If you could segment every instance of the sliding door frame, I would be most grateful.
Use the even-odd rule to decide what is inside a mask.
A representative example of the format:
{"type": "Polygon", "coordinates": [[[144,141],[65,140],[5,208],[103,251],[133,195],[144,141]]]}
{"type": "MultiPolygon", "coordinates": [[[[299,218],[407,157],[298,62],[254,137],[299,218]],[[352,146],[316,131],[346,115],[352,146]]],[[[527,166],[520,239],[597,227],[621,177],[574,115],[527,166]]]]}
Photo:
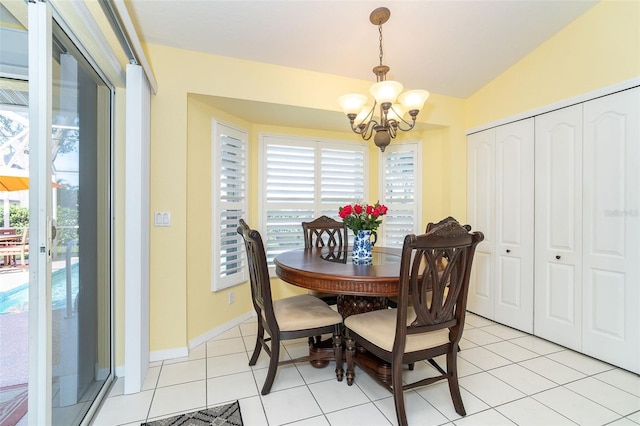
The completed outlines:
{"type": "Polygon", "coordinates": [[[30,277],[29,290],[29,363],[28,424],[34,426],[52,423],[52,337],[51,290],[51,253],[52,245],[51,230],[52,218],[50,181],[51,173],[51,156],[52,100],[52,12],[49,3],[30,1],[28,5],[29,75],[30,179],[30,187],[29,200],[32,212],[35,205],[39,213],[30,219],[29,266],[30,277]]]}

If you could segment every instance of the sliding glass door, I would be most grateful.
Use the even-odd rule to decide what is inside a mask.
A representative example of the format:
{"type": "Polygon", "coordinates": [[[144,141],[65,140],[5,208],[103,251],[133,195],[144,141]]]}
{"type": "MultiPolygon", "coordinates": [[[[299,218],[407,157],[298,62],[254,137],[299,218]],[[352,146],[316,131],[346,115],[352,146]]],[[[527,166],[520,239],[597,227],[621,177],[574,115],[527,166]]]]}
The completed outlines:
{"type": "Polygon", "coordinates": [[[3,199],[3,228],[25,236],[26,256],[8,256],[0,260],[0,402],[3,408],[0,425],[86,425],[114,377],[112,325],[112,241],[111,170],[112,88],[92,65],[86,52],[78,48],[73,36],[59,25],[49,2],[21,2],[0,0],[2,42],[0,46],[0,166],[0,177],[17,175],[26,186],[0,187],[0,195],[3,199]]]}
{"type": "Polygon", "coordinates": [[[52,72],[52,113],[51,168],[55,185],[50,185],[54,228],[52,262],[52,424],[65,425],[79,424],[112,373],[110,329],[111,320],[110,285],[110,210],[109,205],[110,155],[110,91],[105,83],[87,62],[64,32],[54,23],[53,29],[52,72]]]}

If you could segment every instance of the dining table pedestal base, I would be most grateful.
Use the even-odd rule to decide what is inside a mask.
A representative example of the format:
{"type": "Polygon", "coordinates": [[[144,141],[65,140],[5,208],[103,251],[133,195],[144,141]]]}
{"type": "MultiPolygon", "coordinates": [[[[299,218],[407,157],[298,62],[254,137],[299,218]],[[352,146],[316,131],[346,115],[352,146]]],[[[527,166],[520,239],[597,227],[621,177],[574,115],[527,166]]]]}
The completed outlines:
{"type": "Polygon", "coordinates": [[[309,354],[312,358],[309,362],[313,367],[318,368],[322,368],[326,367],[329,363],[329,359],[321,359],[327,354],[334,354],[333,340],[332,338],[328,338],[323,341],[321,336],[317,336],[315,337],[309,337],[309,354]],[[318,358],[320,359],[313,359],[318,358]]]}
{"type": "Polygon", "coordinates": [[[338,312],[342,315],[343,319],[355,314],[359,314],[376,310],[387,309],[388,305],[388,299],[385,297],[365,296],[355,295],[347,295],[339,294],[337,297],[337,306],[338,312]]]}
{"type": "Polygon", "coordinates": [[[392,381],[392,366],[388,363],[360,347],[356,348],[355,362],[364,369],[374,372],[379,380],[388,384],[391,385],[392,381]]]}
{"type": "MultiPolygon", "coordinates": [[[[388,308],[388,299],[383,297],[348,295],[337,295],[337,311],[345,318],[351,315],[358,314],[388,308]]],[[[309,337],[309,355],[313,358],[322,358],[323,355],[333,353],[334,350],[332,337],[322,340],[321,336],[309,337]]],[[[377,365],[377,370],[382,380],[390,380],[391,374],[391,369],[390,365],[385,363],[369,354],[364,354],[362,362],[373,365],[377,365]]],[[[310,363],[313,367],[320,368],[326,367],[330,362],[325,359],[320,359],[316,360],[312,359],[310,363]]]]}

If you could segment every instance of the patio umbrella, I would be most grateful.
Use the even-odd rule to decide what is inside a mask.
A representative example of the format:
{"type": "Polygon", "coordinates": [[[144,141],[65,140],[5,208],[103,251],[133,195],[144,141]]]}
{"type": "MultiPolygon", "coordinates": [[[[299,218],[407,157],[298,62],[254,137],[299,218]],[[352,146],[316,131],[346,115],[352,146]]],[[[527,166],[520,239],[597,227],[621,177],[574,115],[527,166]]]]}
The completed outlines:
{"type": "MultiPolygon", "coordinates": [[[[0,192],[9,192],[14,191],[29,190],[29,177],[25,174],[4,173],[0,170],[0,192]]],[[[57,188],[63,188],[63,186],[52,181],[52,187],[57,188]]]]}
{"type": "Polygon", "coordinates": [[[29,179],[27,176],[7,175],[0,175],[0,191],[12,191],[29,190],[29,179]]]}
{"type": "MultiPolygon", "coordinates": [[[[21,170],[10,170],[0,170],[0,192],[6,192],[28,190],[29,188],[29,176],[21,170]]],[[[9,199],[7,194],[4,195],[4,220],[3,222],[5,227],[9,227],[9,199]]],[[[51,185],[56,188],[62,188],[63,186],[54,182],[51,185]]]]}

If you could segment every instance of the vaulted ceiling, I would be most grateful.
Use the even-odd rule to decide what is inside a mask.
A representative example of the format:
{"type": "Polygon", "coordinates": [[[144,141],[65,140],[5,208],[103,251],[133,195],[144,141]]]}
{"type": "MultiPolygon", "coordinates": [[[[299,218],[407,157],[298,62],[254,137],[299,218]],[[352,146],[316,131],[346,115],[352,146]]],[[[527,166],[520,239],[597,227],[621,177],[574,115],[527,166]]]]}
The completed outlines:
{"type": "Polygon", "coordinates": [[[376,81],[371,69],[379,63],[379,35],[377,26],[369,23],[369,15],[376,7],[385,6],[391,10],[391,18],[383,26],[384,48],[384,63],[392,68],[388,78],[400,81],[408,88],[422,88],[438,94],[466,98],[499,75],[598,2],[585,0],[509,0],[499,1],[477,0],[424,0],[420,1],[388,0],[384,2],[367,0],[262,0],[256,1],[234,0],[128,0],[126,4],[139,32],[139,37],[146,42],[338,75],[376,81]]]}

